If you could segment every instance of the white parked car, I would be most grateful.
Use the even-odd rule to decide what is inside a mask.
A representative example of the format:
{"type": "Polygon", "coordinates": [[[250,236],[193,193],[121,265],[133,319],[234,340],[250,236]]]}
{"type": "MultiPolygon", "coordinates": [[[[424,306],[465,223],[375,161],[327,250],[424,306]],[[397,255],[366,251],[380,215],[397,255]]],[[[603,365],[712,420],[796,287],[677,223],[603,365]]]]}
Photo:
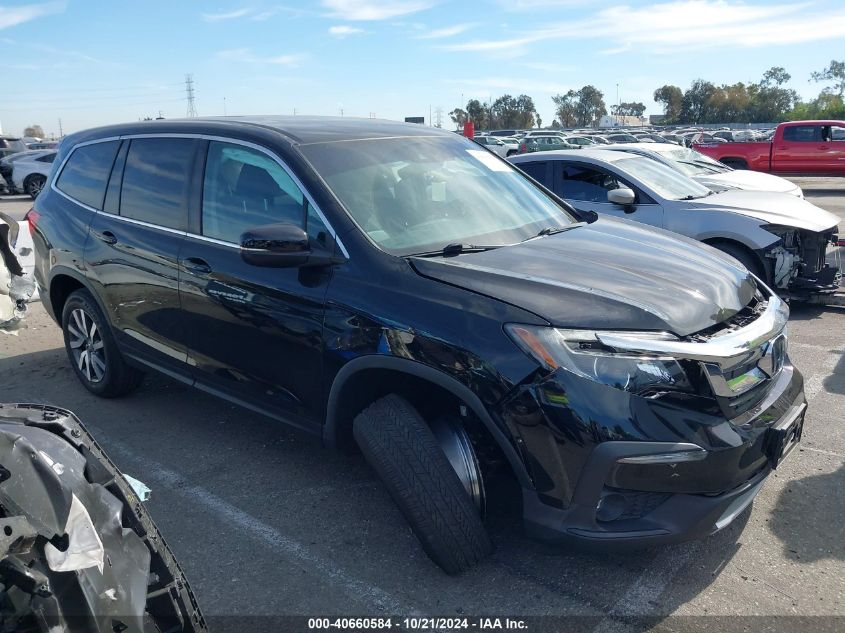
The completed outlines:
{"type": "Polygon", "coordinates": [[[56,156],[57,150],[41,150],[29,152],[12,163],[12,178],[14,188],[18,191],[23,191],[35,199],[44,187],[56,156]]]}
{"type": "Polygon", "coordinates": [[[620,151],[584,149],[580,151],[556,151],[521,154],[508,159],[514,164],[580,211],[616,216],[663,228],[706,243],[734,257],[766,283],[783,294],[798,299],[808,299],[811,295],[835,293],[838,289],[841,275],[837,268],[826,265],[826,251],[836,237],[838,217],[806,201],[784,193],[732,190],[717,193],[672,168],[652,159],[620,151]]]}
{"type": "Polygon", "coordinates": [[[504,137],[486,136],[482,135],[480,136],[475,136],[473,140],[503,158],[510,156],[518,152],[518,144],[515,140],[508,137],[504,137]]]}
{"type": "Polygon", "coordinates": [[[603,146],[602,148],[628,152],[652,158],[686,175],[714,191],[718,192],[733,189],[786,193],[803,198],[803,192],[799,186],[784,178],[766,173],[747,170],[735,170],[693,149],[669,143],[640,144],[632,143],[603,146]]]}

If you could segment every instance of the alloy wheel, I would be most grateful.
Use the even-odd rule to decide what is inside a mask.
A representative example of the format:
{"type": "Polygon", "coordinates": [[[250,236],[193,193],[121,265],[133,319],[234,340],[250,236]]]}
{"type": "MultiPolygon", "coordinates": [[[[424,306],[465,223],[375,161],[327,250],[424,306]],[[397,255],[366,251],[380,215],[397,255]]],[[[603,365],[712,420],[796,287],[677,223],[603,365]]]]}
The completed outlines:
{"type": "Polygon", "coordinates": [[[93,318],[81,308],[72,310],[67,327],[69,336],[69,343],[74,360],[79,371],[88,381],[95,383],[99,382],[103,379],[106,369],[106,360],[103,340],[99,329],[93,318]]]}

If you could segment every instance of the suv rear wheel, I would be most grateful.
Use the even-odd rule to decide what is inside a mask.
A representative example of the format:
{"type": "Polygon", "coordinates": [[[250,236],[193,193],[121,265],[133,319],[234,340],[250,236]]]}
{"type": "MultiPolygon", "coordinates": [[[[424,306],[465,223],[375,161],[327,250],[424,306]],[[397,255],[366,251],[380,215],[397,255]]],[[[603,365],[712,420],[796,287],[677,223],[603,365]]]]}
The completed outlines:
{"type": "Polygon", "coordinates": [[[483,507],[483,485],[472,446],[460,428],[438,421],[437,437],[419,413],[407,400],[395,394],[389,394],[370,405],[355,418],[353,428],[354,436],[366,459],[378,474],[393,499],[399,507],[430,558],[448,574],[457,574],[470,568],[492,551],[492,544],[482,522],[480,513],[483,507]],[[441,447],[452,445],[449,458],[441,447]]]}
{"type": "Polygon", "coordinates": [[[65,303],[62,313],[62,327],[65,346],[71,364],[77,376],[85,387],[96,395],[109,398],[121,396],[137,388],[143,377],[143,373],[127,364],[118,349],[109,326],[93,298],[87,290],[77,290],[70,295],[65,303]]]}

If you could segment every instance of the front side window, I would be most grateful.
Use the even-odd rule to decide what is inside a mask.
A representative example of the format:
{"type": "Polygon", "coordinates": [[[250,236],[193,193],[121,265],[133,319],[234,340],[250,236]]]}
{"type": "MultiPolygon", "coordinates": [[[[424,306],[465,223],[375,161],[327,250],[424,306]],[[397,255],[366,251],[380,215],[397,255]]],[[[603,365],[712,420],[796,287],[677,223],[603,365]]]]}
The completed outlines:
{"type": "Polygon", "coordinates": [[[81,146],[74,149],[64,166],[55,185],[61,191],[79,202],[95,209],[101,210],[109,176],[118,146],[118,141],[110,141],[81,146]]]}
{"type": "Polygon", "coordinates": [[[468,140],[452,135],[373,139],[300,145],[300,150],[361,229],[383,250],[399,256],[438,250],[449,244],[458,243],[491,246],[512,244],[534,236],[541,228],[566,226],[576,221],[567,211],[535,186],[519,170],[468,140]]]}
{"type": "Polygon", "coordinates": [[[120,216],[182,231],[187,229],[187,196],[197,142],[193,139],[177,138],[141,138],[131,140],[126,159],[120,203],[120,216]]]}
{"type": "MultiPolygon", "coordinates": [[[[284,168],[267,154],[244,146],[222,142],[210,142],[204,180],[202,214],[202,235],[238,244],[241,236],[245,231],[259,226],[276,223],[289,223],[304,227],[306,216],[306,203],[302,192],[284,168]]],[[[315,235],[320,233],[320,228],[315,228],[315,235]]],[[[318,217],[313,220],[309,223],[318,222],[318,217]]]]}
{"type": "Polygon", "coordinates": [[[821,141],[820,127],[811,125],[798,125],[794,126],[789,126],[784,129],[783,137],[785,141],[800,142],[817,142],[821,141]]]}
{"type": "Polygon", "coordinates": [[[564,165],[562,173],[561,196],[567,199],[603,203],[607,202],[607,193],[612,190],[620,188],[620,183],[615,177],[602,171],[586,166],[564,165]]]}

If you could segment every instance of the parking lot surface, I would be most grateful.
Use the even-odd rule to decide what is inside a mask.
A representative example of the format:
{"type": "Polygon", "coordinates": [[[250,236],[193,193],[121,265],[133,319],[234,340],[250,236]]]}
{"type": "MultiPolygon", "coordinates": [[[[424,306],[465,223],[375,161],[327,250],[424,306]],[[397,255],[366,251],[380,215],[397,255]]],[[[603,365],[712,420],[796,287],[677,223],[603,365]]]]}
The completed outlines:
{"type": "MultiPolygon", "coordinates": [[[[653,616],[648,625],[679,630],[695,625],[691,615],[806,616],[845,616],[845,308],[793,305],[790,326],[790,356],[804,375],[809,406],[802,444],[767,481],[753,506],[727,529],[704,541],[626,554],[590,554],[533,542],[522,535],[519,523],[506,508],[493,508],[490,528],[497,551],[482,564],[460,577],[447,577],[425,556],[404,520],[360,456],[339,454],[321,448],[314,440],[267,419],[158,376],[149,376],[140,390],[121,400],[99,400],[83,389],[68,366],[59,329],[36,302],[18,336],[0,335],[0,401],[48,403],[74,410],[121,469],[145,482],[154,490],[148,508],[183,566],[206,615],[364,614],[592,616],[590,626],[600,630],[626,630],[628,616],[653,616]]],[[[845,179],[797,178],[809,200],[841,216],[845,231],[845,179]]],[[[30,204],[21,197],[0,199],[0,210],[21,219],[30,204]]],[[[845,625],[845,619],[820,619],[833,627],[845,625]]],[[[776,619],[764,627],[779,630],[776,619]]]]}

